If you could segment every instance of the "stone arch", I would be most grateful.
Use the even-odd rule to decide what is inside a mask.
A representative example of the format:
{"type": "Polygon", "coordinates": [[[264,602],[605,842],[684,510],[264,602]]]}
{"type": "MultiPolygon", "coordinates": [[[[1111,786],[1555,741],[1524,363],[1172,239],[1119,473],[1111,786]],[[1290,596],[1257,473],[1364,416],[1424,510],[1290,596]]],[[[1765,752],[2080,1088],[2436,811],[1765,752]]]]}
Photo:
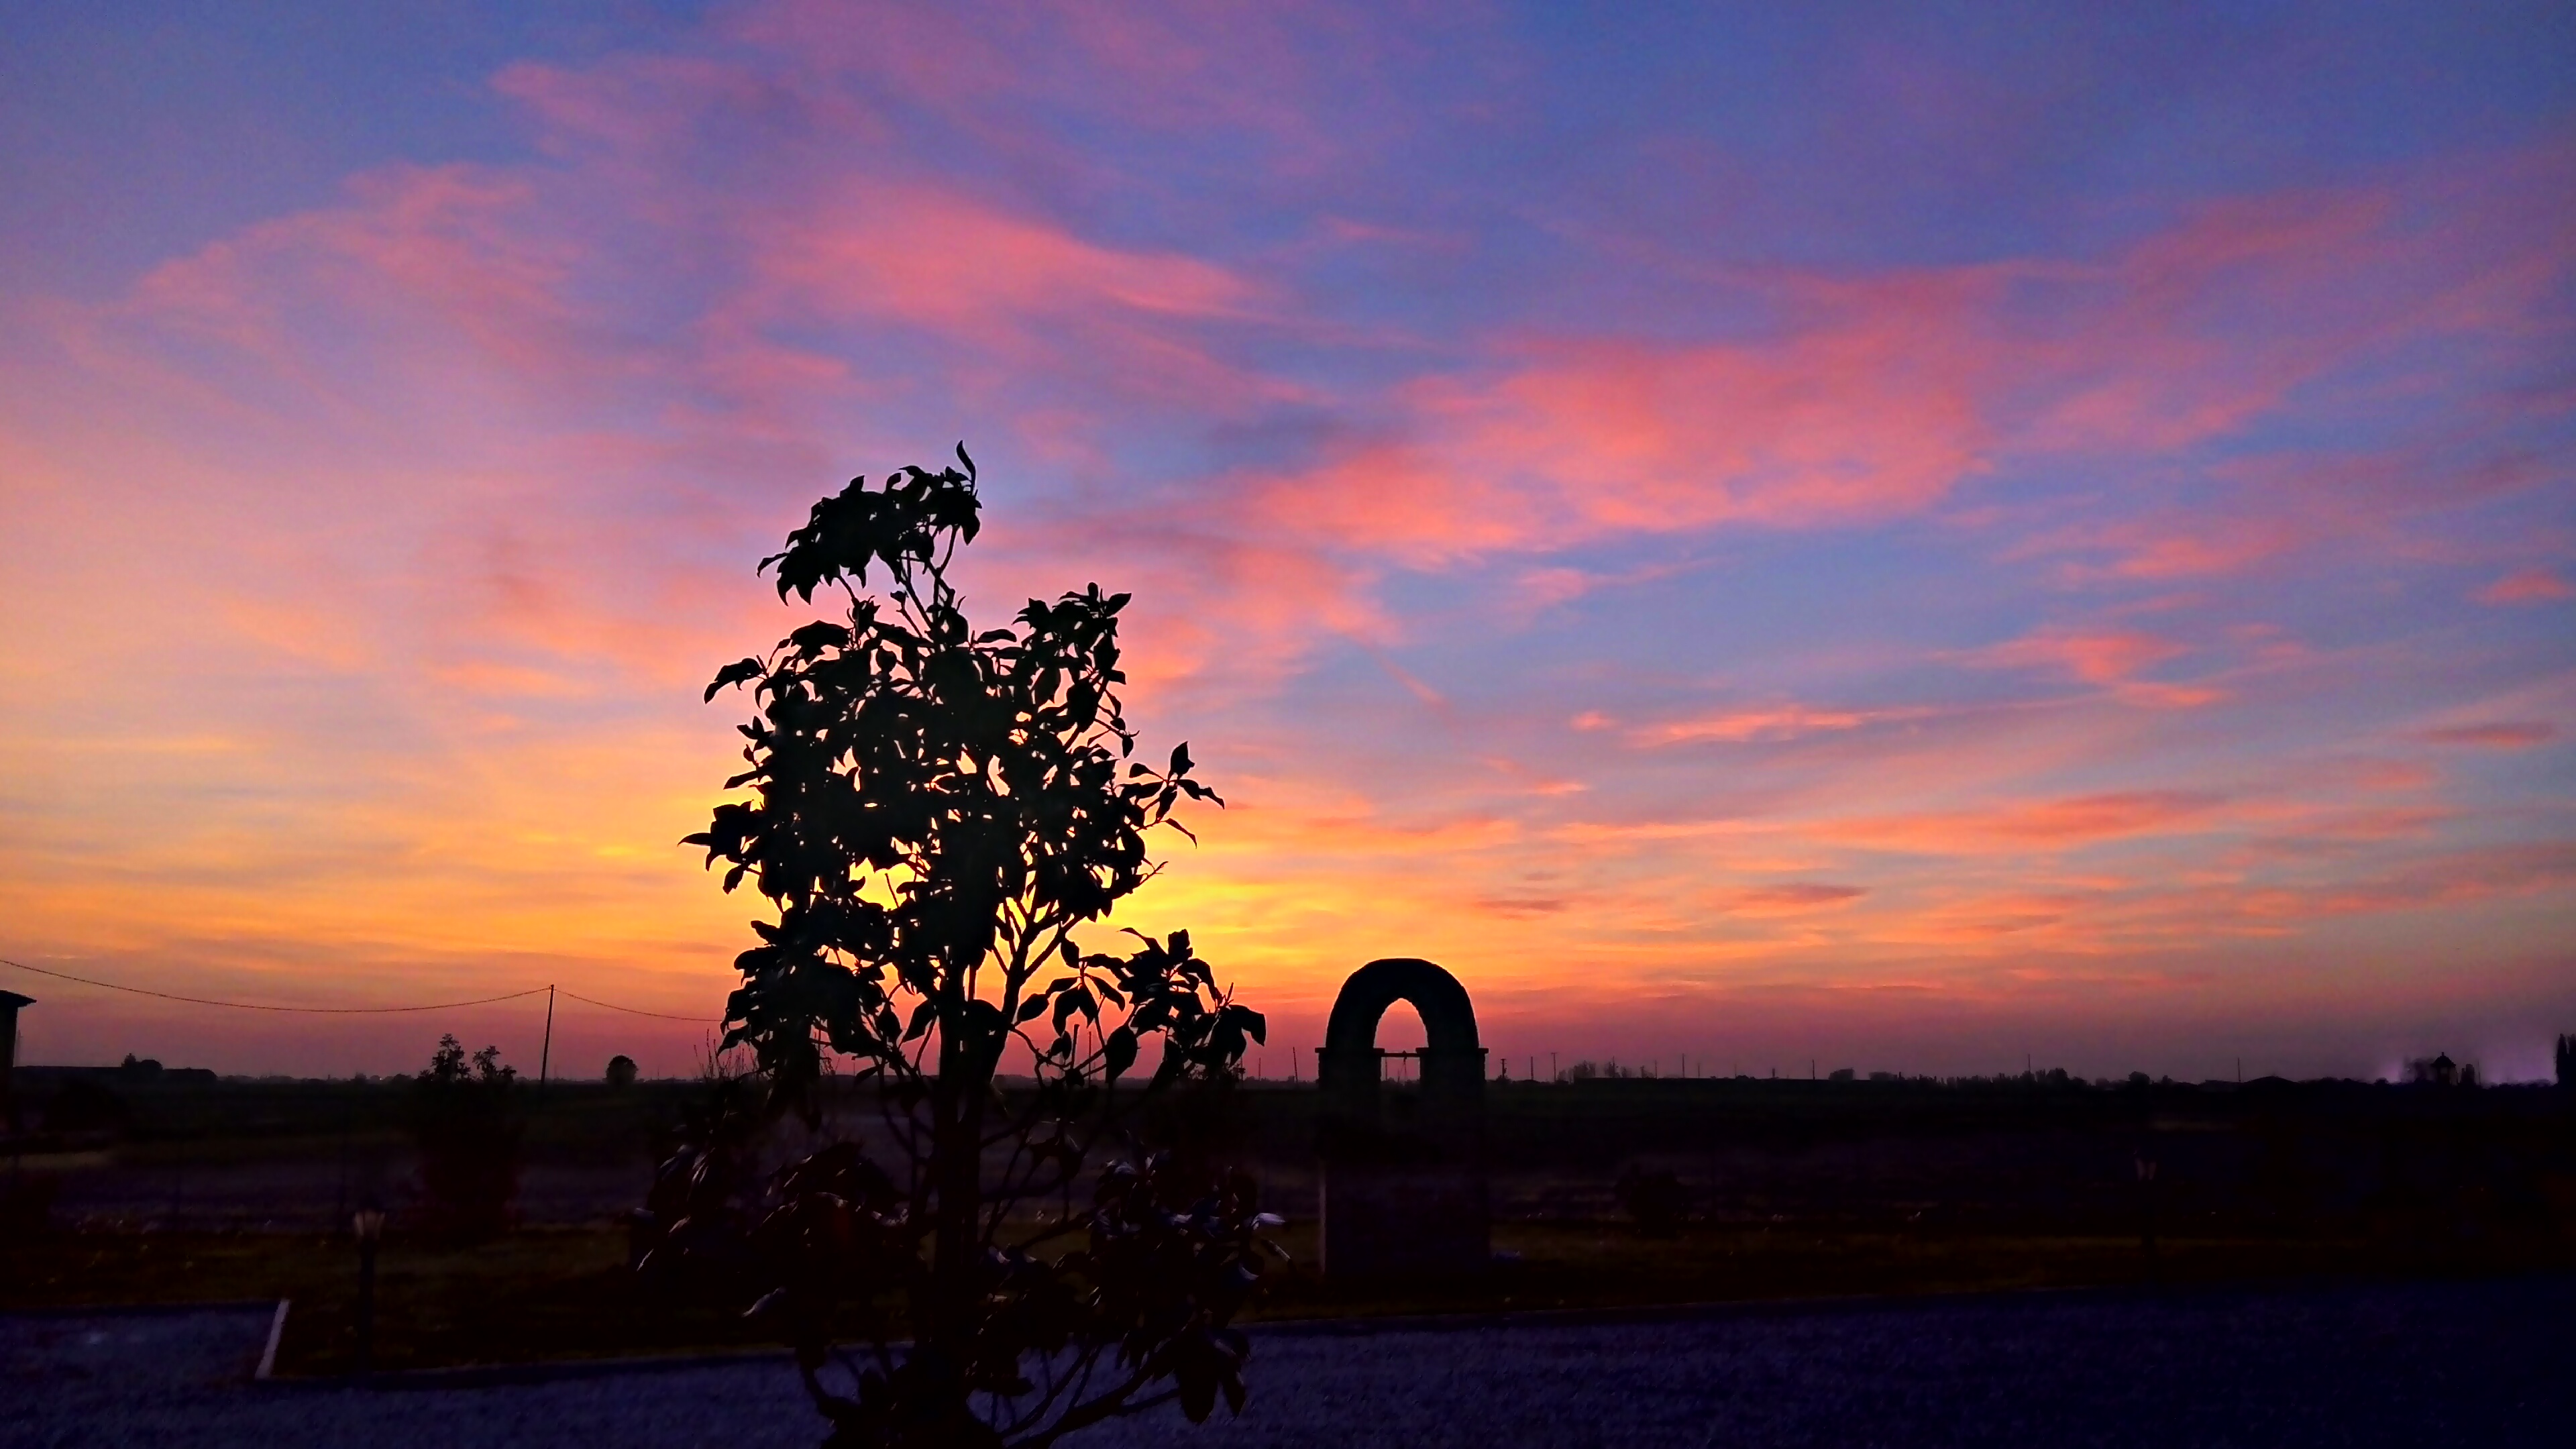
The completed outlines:
{"type": "Polygon", "coordinates": [[[1412,1005],[1423,1021],[1427,1044],[1420,1057],[1426,1110],[1450,1127],[1461,1112],[1472,1113],[1481,1105],[1485,1053],[1479,1042],[1472,1004],[1464,986],[1450,973],[1428,960],[1390,957],[1367,964],[1345,981],[1329,1019],[1326,1043],[1318,1053],[1318,1079],[1326,1098],[1325,1113],[1350,1129],[1376,1122],[1382,1055],[1374,1042],[1385,1012],[1399,999],[1412,1005]]]}
{"type": "Polygon", "coordinates": [[[1371,962],[1348,978],[1337,998],[1327,1029],[1327,1050],[1372,1050],[1377,1028],[1387,1009],[1400,1000],[1410,1003],[1422,1017],[1431,1051],[1477,1051],[1479,1046],[1472,1004],[1464,987],[1452,974],[1430,961],[1412,958],[1389,958],[1371,962]]]}
{"type": "Polygon", "coordinates": [[[1323,1268],[1328,1274],[1458,1272],[1482,1269],[1490,1256],[1482,1143],[1485,1056],[1468,993],[1456,977],[1434,963],[1409,957],[1373,960],[1350,977],[1337,998],[1317,1060],[1321,1104],[1318,1144],[1323,1191],[1323,1268]],[[1377,1032],[1385,1012],[1398,1000],[1409,1002],[1423,1019],[1427,1043],[1421,1054],[1419,1114],[1400,1131],[1385,1122],[1377,1032]]]}

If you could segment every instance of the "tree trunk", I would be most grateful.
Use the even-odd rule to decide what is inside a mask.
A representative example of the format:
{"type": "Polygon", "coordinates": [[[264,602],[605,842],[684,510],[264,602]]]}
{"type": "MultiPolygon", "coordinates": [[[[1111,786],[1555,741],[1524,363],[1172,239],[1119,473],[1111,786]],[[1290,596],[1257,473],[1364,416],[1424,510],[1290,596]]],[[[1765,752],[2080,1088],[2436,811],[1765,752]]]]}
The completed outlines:
{"type": "Polygon", "coordinates": [[[928,1380],[954,1384],[955,1412],[965,1412],[963,1375],[968,1368],[985,1264],[981,1239],[981,1139],[989,1065],[978,1045],[943,1024],[939,1075],[933,1086],[933,1168],[937,1197],[932,1267],[926,1301],[915,1304],[918,1339],[916,1362],[928,1380]]]}

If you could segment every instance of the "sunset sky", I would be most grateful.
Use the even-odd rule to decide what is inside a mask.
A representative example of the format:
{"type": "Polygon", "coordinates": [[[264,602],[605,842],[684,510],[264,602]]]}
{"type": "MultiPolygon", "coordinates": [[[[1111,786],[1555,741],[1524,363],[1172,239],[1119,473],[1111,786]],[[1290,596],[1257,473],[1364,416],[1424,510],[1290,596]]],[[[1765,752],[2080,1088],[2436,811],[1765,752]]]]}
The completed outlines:
{"type": "MultiPolygon", "coordinates": [[[[0,10],[0,957],[167,992],[284,1004],[409,1005],[548,983],[707,1026],[560,1007],[556,1070],[692,1071],[755,913],[684,850],[735,761],[737,697],[699,703],[713,670],[807,620],[751,571],[819,494],[966,442],[984,469],[987,528],[965,571],[981,615],[1092,581],[1133,592],[1130,710],[1154,750],[1184,739],[1228,800],[1119,921],[1193,936],[1277,1026],[1262,1071],[1313,1045],[1339,979],[1372,956],[1426,955],[1459,974],[1514,1076],[1550,1052],[1719,1071],[2110,1072],[2379,1075],[2436,1048],[2531,1078],[2576,1019],[2576,11],[2565,5],[1632,5],[72,4],[0,10]]],[[[404,1071],[448,1029],[534,1067],[542,1002],[409,1017],[299,1018],[181,1006],[0,970],[27,995],[22,1061],[162,1060],[246,1072],[404,1071]]]]}

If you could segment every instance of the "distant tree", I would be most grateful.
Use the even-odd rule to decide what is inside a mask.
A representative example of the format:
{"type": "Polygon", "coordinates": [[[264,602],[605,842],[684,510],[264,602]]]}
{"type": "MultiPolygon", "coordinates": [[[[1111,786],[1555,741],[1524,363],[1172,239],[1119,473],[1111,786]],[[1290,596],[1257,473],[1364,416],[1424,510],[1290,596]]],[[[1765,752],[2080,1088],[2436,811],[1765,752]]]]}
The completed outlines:
{"type": "Polygon", "coordinates": [[[1180,931],[1119,956],[1085,951],[1074,937],[1157,873],[1145,836],[1185,799],[1223,803],[1195,779],[1185,744],[1160,769],[1130,762],[1137,738],[1121,709],[1118,622],[1129,596],[1089,589],[1028,603],[1009,628],[973,629],[948,571],[980,526],[974,467],[961,446],[956,469],[905,469],[822,500],[774,557],[779,598],[838,588],[848,607],[719,672],[706,694],[747,687],[759,714],[744,726],[747,801],[722,803],[692,843],[726,864],[725,889],[751,881],[777,911],[741,957],[723,1045],[754,1051],[768,1110],[820,1123],[825,1065],[844,1060],[888,1122],[882,1150],[845,1140],[760,1177],[740,1121],[717,1113],[664,1172],[650,1215],[665,1238],[642,1262],[647,1274],[712,1264],[761,1293],[753,1310],[788,1342],[835,1445],[1043,1445],[1086,1425],[1172,1400],[1200,1420],[1220,1396],[1240,1408],[1246,1343],[1229,1325],[1258,1280],[1266,1226],[1250,1183],[1187,1159],[1144,1156],[1085,1172],[1140,1099],[1233,1079],[1264,1018],[1234,1001],[1180,931]],[[867,1350],[828,1378],[836,1322],[855,1323],[867,1350]],[[1159,1056],[1139,1072],[1146,1039],[1160,1038],[1159,1056]],[[1005,1061],[1030,1077],[1004,1084],[1005,1061]]]}
{"type": "Polygon", "coordinates": [[[638,1078],[638,1067],[632,1058],[622,1053],[612,1057],[606,1067],[605,1080],[612,1089],[623,1090],[632,1086],[638,1078]]]}
{"type": "Polygon", "coordinates": [[[427,1069],[413,1079],[410,1124],[419,1156],[419,1170],[428,1230],[434,1236],[457,1242],[483,1241],[497,1235],[507,1226],[518,1183],[523,1116],[517,1094],[515,1069],[500,1063],[498,1048],[489,1046],[469,1055],[454,1035],[443,1035],[427,1069]]]}
{"type": "Polygon", "coordinates": [[[2556,1041],[2554,1062],[2556,1084],[2563,1088],[2576,1088],[2576,1036],[2561,1034],[2556,1041]]]}

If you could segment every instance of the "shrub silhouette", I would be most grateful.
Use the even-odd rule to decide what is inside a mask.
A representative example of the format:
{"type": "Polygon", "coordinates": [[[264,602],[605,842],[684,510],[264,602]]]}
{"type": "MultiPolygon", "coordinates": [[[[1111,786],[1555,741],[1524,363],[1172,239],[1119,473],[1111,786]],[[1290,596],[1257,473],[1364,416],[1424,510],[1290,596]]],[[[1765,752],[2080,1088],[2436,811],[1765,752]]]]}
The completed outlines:
{"type": "Polygon", "coordinates": [[[1623,1210],[1650,1236],[1665,1236],[1677,1233],[1689,1210],[1689,1193],[1679,1177],[1669,1169],[1649,1169],[1633,1166],[1623,1172],[1615,1185],[1615,1194],[1623,1210]]]}
{"type": "Polygon", "coordinates": [[[470,1056],[451,1033],[442,1037],[428,1067],[413,1080],[410,1126],[419,1155],[419,1174],[427,1230],[433,1237],[460,1242],[484,1241],[506,1229],[518,1183],[523,1116],[517,1098],[515,1069],[500,1064],[498,1048],[488,1046],[470,1056]]]}
{"type": "Polygon", "coordinates": [[[1083,1426],[1174,1398],[1194,1420],[1242,1399],[1246,1342],[1229,1324],[1257,1283],[1267,1226],[1249,1182],[1199,1161],[1145,1155],[1086,1171],[1146,1102],[1232,1079],[1264,1019],[1232,999],[1180,930],[1119,955],[1088,951],[1074,938],[1157,872],[1145,837],[1184,800],[1223,803],[1195,779],[1186,744],[1158,768],[1132,761],[1137,738],[1120,705],[1118,622],[1129,596],[1088,589],[1026,604],[1008,628],[973,629],[947,571],[980,526],[974,466],[961,445],[955,469],[908,468],[823,499],[772,558],[780,599],[838,589],[847,607],[720,671],[706,693],[747,688],[758,715],[742,727],[748,769],[726,783],[752,798],[718,805],[696,844],[730,891],[748,879],[776,908],[739,960],[723,1046],[753,1050],[763,1093],[710,1114],[656,1183],[642,1271],[677,1278],[730,1277],[788,1345],[835,1445],[1042,1445],[1083,1426]],[[822,1077],[830,1061],[848,1061],[889,1148],[839,1141],[765,1176],[756,1169],[757,1113],[824,1123],[822,1077]],[[866,1353],[827,1374],[836,1322],[870,1340],[866,1353]]]}

